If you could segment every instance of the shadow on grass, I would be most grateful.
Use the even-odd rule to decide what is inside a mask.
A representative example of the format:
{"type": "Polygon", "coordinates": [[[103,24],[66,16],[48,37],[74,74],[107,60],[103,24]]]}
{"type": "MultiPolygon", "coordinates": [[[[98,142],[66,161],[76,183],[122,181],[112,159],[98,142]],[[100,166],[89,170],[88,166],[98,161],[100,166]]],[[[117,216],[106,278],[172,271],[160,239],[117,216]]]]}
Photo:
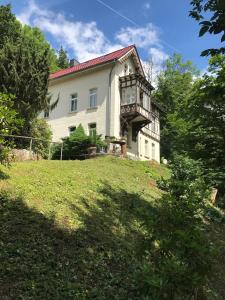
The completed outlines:
{"type": "Polygon", "coordinates": [[[149,237],[141,227],[148,226],[148,222],[154,214],[154,208],[138,194],[127,193],[124,189],[116,190],[105,182],[100,191],[101,198],[96,199],[95,206],[91,206],[87,198],[82,199],[85,209],[80,208],[71,203],[70,208],[77,214],[82,225],[79,229],[73,231],[68,229],[68,220],[66,216],[63,223],[65,227],[58,227],[53,216],[49,219],[36,210],[27,207],[22,198],[13,199],[7,194],[0,194],[0,299],[123,299],[139,299],[139,292],[134,278],[134,274],[141,259],[144,244],[149,237]]]}

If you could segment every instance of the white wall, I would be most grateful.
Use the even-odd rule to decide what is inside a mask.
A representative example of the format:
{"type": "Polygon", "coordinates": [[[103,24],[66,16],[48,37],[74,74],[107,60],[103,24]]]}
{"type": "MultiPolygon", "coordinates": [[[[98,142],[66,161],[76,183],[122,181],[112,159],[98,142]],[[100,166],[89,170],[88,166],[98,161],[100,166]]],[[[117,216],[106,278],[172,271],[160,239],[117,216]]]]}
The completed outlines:
{"type": "Polygon", "coordinates": [[[157,141],[141,133],[139,133],[137,138],[139,143],[139,156],[141,160],[154,160],[158,162],[160,162],[160,143],[157,141]],[[148,153],[145,153],[145,141],[148,141],[148,153]],[[153,144],[155,149],[153,154],[153,144]],[[154,152],[155,154],[153,158],[153,156],[154,152]]]}
{"type": "Polygon", "coordinates": [[[106,131],[106,102],[108,98],[108,86],[110,69],[107,68],[93,72],[85,73],[81,75],[77,74],[70,78],[60,79],[57,81],[51,83],[49,87],[49,91],[52,95],[52,101],[56,100],[59,93],[59,101],[57,106],[50,114],[47,120],[53,131],[53,141],[59,141],[61,138],[69,135],[69,127],[82,124],[88,134],[88,124],[93,123],[97,123],[97,133],[102,135],[105,139],[106,131]],[[97,88],[97,109],[90,109],[89,92],[91,88],[97,88]],[[71,94],[75,93],[78,93],[78,107],[77,112],[70,113],[70,104],[71,94]]]}

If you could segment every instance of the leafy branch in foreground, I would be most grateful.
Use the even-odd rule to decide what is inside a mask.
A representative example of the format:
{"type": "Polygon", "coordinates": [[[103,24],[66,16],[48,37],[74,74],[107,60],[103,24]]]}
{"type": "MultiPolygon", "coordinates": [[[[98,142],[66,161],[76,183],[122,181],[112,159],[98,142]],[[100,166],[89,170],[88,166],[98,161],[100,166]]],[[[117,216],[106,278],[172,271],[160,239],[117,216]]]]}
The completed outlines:
{"type": "MultiPolygon", "coordinates": [[[[207,32],[211,34],[222,34],[221,43],[225,41],[225,0],[191,0],[192,10],[188,14],[197,21],[201,27],[199,33],[199,37],[203,36],[207,32]]],[[[220,53],[225,54],[225,47],[222,47],[218,49],[208,49],[202,52],[201,56],[215,55],[220,53]]]]}
{"type": "Polygon", "coordinates": [[[206,204],[210,192],[202,176],[201,167],[198,162],[182,156],[177,156],[171,166],[171,178],[167,180],[163,180],[159,182],[159,187],[166,192],[157,203],[152,223],[151,242],[143,260],[143,265],[139,274],[144,294],[151,299],[186,299],[186,297],[196,299],[202,292],[202,288],[205,282],[210,269],[211,255],[211,249],[203,230],[204,225],[203,220],[206,204]]]}

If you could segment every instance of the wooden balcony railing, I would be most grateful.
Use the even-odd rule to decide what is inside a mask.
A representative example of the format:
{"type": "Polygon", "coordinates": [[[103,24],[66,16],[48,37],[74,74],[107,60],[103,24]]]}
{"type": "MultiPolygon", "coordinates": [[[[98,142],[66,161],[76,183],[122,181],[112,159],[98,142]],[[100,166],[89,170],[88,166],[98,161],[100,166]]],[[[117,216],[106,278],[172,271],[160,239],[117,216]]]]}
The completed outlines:
{"type": "Polygon", "coordinates": [[[152,118],[151,116],[151,112],[146,109],[139,104],[137,103],[133,103],[131,104],[127,104],[121,105],[121,116],[124,117],[136,117],[140,116],[147,121],[151,122],[152,118]]]}

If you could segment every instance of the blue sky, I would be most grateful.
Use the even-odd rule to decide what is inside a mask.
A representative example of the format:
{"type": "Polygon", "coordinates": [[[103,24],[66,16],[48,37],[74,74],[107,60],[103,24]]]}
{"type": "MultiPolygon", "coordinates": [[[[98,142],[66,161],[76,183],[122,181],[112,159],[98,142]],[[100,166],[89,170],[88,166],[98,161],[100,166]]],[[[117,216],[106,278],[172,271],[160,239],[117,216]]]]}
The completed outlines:
{"type": "Polygon", "coordinates": [[[161,64],[167,57],[175,52],[181,53],[185,60],[192,60],[197,67],[201,70],[205,69],[207,65],[207,59],[200,57],[201,51],[210,47],[218,47],[220,38],[207,35],[201,38],[198,37],[199,25],[188,16],[189,6],[190,0],[14,0],[0,1],[1,4],[11,3],[13,11],[22,22],[34,26],[40,27],[53,47],[58,48],[62,44],[68,52],[71,58],[75,57],[81,62],[117,49],[129,44],[136,43],[142,60],[147,62],[151,56],[156,69],[160,69],[161,64]]]}

